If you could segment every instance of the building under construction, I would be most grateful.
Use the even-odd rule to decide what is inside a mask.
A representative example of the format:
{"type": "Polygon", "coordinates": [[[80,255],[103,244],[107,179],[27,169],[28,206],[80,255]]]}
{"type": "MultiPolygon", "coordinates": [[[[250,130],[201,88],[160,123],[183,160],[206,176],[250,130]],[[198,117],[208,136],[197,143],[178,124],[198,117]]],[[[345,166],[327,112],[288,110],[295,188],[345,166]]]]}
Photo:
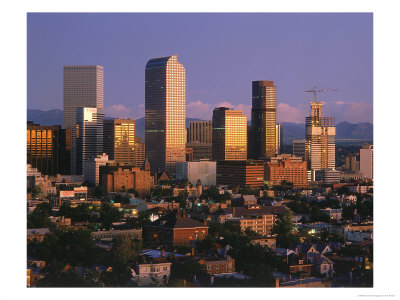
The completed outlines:
{"type": "Polygon", "coordinates": [[[311,115],[306,118],[306,124],[305,131],[306,138],[305,145],[305,156],[307,163],[308,170],[312,171],[310,180],[314,180],[314,175],[316,170],[331,169],[335,169],[335,117],[322,117],[322,103],[317,101],[316,92],[328,91],[330,90],[323,90],[317,91],[315,87],[314,90],[308,91],[306,92],[314,92],[314,100],[311,104],[311,115]]]}

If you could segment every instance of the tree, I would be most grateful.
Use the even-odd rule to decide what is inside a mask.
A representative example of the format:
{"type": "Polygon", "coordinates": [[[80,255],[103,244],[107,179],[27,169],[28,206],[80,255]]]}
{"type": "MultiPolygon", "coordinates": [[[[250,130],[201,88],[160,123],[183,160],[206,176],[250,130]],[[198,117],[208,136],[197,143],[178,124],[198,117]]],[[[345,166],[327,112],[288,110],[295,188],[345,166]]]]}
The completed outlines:
{"type": "Polygon", "coordinates": [[[68,264],[72,266],[91,266],[98,261],[101,256],[99,252],[100,251],[92,237],[90,232],[86,230],[76,230],[72,229],[66,230],[56,230],[46,235],[42,243],[41,242],[36,252],[39,258],[44,259],[47,264],[54,265],[60,264],[64,266],[68,264]]]}
{"type": "Polygon", "coordinates": [[[109,230],[113,222],[117,222],[121,221],[124,215],[118,208],[111,205],[110,203],[104,202],[101,207],[100,212],[100,221],[103,227],[109,230]]]}
{"type": "Polygon", "coordinates": [[[101,199],[105,197],[106,193],[106,192],[103,186],[99,185],[97,187],[96,185],[95,192],[95,196],[97,199],[101,199]]]}
{"type": "Polygon", "coordinates": [[[40,186],[39,185],[35,185],[32,189],[31,192],[32,198],[41,198],[42,196],[42,191],[40,186]]]}
{"type": "Polygon", "coordinates": [[[295,242],[299,242],[299,238],[298,235],[292,234],[294,227],[292,219],[292,214],[290,210],[287,210],[284,216],[279,216],[279,217],[273,229],[273,232],[277,234],[277,244],[281,247],[285,247],[285,248],[289,247],[291,243],[295,242]]]}
{"type": "Polygon", "coordinates": [[[51,216],[52,210],[51,205],[47,203],[40,203],[35,209],[32,213],[28,214],[27,223],[27,227],[30,228],[48,228],[53,226],[53,224],[50,220],[49,217],[51,216]]]}

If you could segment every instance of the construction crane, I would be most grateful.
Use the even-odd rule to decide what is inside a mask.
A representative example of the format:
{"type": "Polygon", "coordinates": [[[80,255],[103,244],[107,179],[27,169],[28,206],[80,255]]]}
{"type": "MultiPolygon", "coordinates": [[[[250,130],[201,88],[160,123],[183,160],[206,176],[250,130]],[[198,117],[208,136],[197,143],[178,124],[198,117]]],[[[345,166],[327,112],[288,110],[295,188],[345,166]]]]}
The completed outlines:
{"type": "Polygon", "coordinates": [[[313,89],[304,91],[306,92],[310,92],[314,93],[314,101],[316,104],[317,100],[317,93],[322,92],[338,91],[336,90],[338,89],[327,89],[317,90],[316,86],[315,88],[314,86],[313,89]]]}

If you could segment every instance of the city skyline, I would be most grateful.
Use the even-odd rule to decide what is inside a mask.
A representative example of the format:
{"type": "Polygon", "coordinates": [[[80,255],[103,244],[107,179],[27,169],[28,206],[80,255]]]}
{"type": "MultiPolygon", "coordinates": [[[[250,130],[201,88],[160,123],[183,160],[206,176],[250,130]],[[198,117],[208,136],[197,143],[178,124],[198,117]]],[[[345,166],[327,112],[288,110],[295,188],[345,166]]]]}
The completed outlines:
{"type": "Polygon", "coordinates": [[[195,14],[187,14],[118,14],[56,14],[28,14],[28,109],[41,109],[46,110],[62,108],[62,66],[70,64],[96,64],[104,66],[106,73],[104,81],[104,100],[105,112],[108,117],[131,117],[136,119],[144,116],[144,85],[143,72],[146,62],[151,58],[177,54],[187,70],[187,117],[210,120],[214,107],[225,106],[243,111],[249,122],[251,113],[251,80],[273,80],[277,87],[277,122],[304,123],[304,119],[309,113],[309,103],[311,99],[304,91],[314,86],[334,88],[339,91],[324,94],[319,100],[325,103],[326,114],[336,116],[337,122],[348,121],[352,123],[372,122],[372,14],[266,14],[195,14]],[[145,34],[124,25],[141,22],[147,25],[150,19],[155,21],[147,31],[155,37],[166,34],[161,41],[156,42],[147,38],[145,34]],[[82,51],[72,50],[66,41],[82,43],[82,51]],[[178,24],[185,24],[196,33],[195,37],[188,36],[187,29],[178,29],[178,24]],[[96,25],[108,28],[106,32],[90,35],[96,25]],[[157,33],[153,27],[164,23],[166,28],[157,33]],[[63,30],[62,41],[56,34],[62,25],[63,30]],[[49,21],[53,22],[51,28],[43,28],[49,21]],[[173,42],[164,44],[166,38],[173,38],[173,42]],[[307,30],[319,23],[318,30],[307,30]],[[131,40],[138,35],[138,46],[131,40]],[[200,27],[204,19],[208,21],[207,26],[200,27]],[[113,46],[98,47],[103,42],[113,46]],[[210,32],[212,24],[216,25],[214,32],[210,32]],[[355,116],[350,113],[355,110],[360,112],[355,116]],[[73,25],[65,27],[73,19],[73,25]],[[45,81],[48,88],[42,89],[45,81]],[[266,46],[270,42],[274,47],[266,46]],[[314,41],[313,48],[309,41],[314,41]],[[256,42],[249,48],[251,42],[256,42]]]}

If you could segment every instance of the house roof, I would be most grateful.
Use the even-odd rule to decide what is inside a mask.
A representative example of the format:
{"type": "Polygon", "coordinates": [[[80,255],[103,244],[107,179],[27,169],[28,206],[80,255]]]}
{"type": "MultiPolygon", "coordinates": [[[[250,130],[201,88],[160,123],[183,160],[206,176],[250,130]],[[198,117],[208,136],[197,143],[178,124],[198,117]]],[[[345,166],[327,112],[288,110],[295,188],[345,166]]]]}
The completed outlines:
{"type": "Polygon", "coordinates": [[[250,209],[246,207],[234,207],[223,208],[222,211],[226,214],[233,214],[233,210],[234,212],[233,218],[234,217],[240,217],[244,215],[255,215],[270,214],[283,215],[286,213],[287,209],[286,207],[280,206],[265,206],[259,205],[258,208],[250,208],[250,209]]]}
{"type": "Polygon", "coordinates": [[[196,220],[188,217],[184,217],[180,216],[178,212],[175,210],[170,213],[151,223],[149,226],[153,226],[173,229],[194,228],[198,227],[201,228],[207,228],[209,227],[203,224],[203,223],[196,220]]]}
{"type": "MultiPolygon", "coordinates": [[[[150,258],[158,258],[162,257],[162,252],[161,250],[153,249],[145,249],[147,250],[142,250],[140,253],[140,255],[144,255],[150,258]]],[[[184,255],[172,252],[165,251],[164,254],[166,256],[172,254],[177,257],[182,257],[186,255],[184,255]]]]}

